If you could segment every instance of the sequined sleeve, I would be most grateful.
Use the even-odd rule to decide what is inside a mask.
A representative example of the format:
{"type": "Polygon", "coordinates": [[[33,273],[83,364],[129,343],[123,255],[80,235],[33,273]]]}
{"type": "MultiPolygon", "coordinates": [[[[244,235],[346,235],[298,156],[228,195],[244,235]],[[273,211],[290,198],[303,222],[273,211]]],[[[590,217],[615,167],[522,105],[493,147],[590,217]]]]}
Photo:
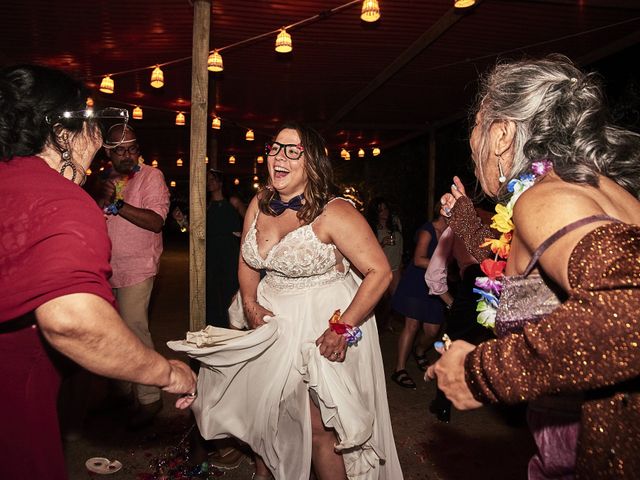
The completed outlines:
{"type": "Polygon", "coordinates": [[[569,260],[568,274],[571,287],[568,300],[537,324],[528,324],[523,332],[483,343],[467,356],[465,364],[466,382],[477,400],[485,403],[498,401],[512,403],[532,399],[545,394],[578,392],[613,385],[640,375],[640,233],[640,227],[617,223],[599,227],[589,233],[578,243],[569,260]]]}
{"type": "Polygon", "coordinates": [[[484,243],[486,238],[493,238],[494,236],[490,228],[482,223],[476,212],[473,204],[468,197],[462,196],[456,202],[452,210],[452,214],[449,220],[449,225],[457,236],[462,239],[469,253],[479,262],[489,257],[491,251],[487,248],[481,248],[480,244],[484,243]]]}

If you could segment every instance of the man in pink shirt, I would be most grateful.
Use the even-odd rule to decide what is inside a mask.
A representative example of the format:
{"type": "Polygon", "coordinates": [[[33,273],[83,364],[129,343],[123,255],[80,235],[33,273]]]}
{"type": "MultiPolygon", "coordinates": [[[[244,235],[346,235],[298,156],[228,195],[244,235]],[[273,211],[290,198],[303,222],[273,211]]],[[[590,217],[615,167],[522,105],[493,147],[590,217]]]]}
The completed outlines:
{"type": "MultiPolygon", "coordinates": [[[[162,171],[139,163],[139,147],[135,133],[128,125],[114,125],[107,134],[105,151],[112,165],[103,172],[101,193],[98,202],[106,214],[108,232],[112,245],[111,265],[113,272],[110,282],[116,297],[120,314],[127,324],[146,345],[154,348],[148,324],[148,306],[163,247],[161,231],[169,208],[169,194],[162,171]]],[[[130,397],[132,390],[140,406],[128,423],[131,428],[139,428],[150,423],[162,408],[161,393],[157,387],[142,385],[120,384],[120,397],[130,397]]]]}

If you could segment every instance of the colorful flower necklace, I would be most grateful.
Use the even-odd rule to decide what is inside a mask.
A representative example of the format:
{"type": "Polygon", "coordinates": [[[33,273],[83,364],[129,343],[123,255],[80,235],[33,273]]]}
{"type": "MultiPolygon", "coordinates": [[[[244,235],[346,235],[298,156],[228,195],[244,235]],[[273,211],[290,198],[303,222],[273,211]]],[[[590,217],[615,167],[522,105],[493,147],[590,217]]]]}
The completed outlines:
{"type": "MultiPolygon", "coordinates": [[[[114,183],[115,189],[115,194],[114,201],[120,200],[124,200],[124,190],[129,180],[133,178],[140,169],[140,165],[136,164],[128,174],[127,176],[118,178],[114,183]]],[[[113,169],[112,163],[109,163],[101,176],[105,179],[109,178],[113,169]]]]}
{"type": "Polygon", "coordinates": [[[502,277],[510,252],[510,245],[513,235],[514,225],[512,221],[513,209],[521,194],[535,184],[536,179],[550,171],[553,164],[547,160],[533,162],[531,169],[532,173],[527,173],[509,182],[507,188],[512,194],[507,204],[497,204],[495,208],[496,213],[492,218],[491,228],[495,229],[501,233],[500,239],[486,238],[480,247],[489,247],[495,255],[495,259],[486,259],[481,262],[480,267],[487,277],[478,277],[475,282],[476,288],[472,291],[480,295],[476,309],[478,313],[477,322],[484,326],[493,329],[495,325],[495,320],[501,292],[503,288],[502,277]]]}

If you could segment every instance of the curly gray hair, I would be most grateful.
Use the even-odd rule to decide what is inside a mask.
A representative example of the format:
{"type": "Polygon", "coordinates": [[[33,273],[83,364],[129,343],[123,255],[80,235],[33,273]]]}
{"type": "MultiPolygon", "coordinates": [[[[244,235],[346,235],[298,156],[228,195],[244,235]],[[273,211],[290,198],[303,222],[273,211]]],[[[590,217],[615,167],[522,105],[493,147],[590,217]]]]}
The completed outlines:
{"type": "Polygon", "coordinates": [[[477,126],[484,141],[480,147],[479,158],[484,158],[488,148],[489,129],[495,121],[513,121],[515,125],[514,152],[513,164],[506,181],[497,193],[498,198],[505,195],[508,181],[528,171],[532,162],[544,159],[550,160],[558,176],[565,181],[597,186],[599,174],[608,177],[637,197],[640,193],[640,135],[611,124],[607,107],[597,75],[583,73],[566,57],[555,54],[539,60],[525,60],[497,65],[482,81],[476,111],[482,111],[481,120],[477,126]]]}

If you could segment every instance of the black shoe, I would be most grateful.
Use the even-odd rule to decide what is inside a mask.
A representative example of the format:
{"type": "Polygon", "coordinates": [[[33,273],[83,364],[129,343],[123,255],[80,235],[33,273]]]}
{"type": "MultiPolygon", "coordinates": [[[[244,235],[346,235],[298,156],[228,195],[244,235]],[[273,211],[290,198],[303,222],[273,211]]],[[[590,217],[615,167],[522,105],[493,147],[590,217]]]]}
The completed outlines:
{"type": "Polygon", "coordinates": [[[137,430],[146,427],[152,423],[157,415],[162,409],[162,401],[161,399],[150,404],[144,405],[140,405],[134,414],[129,420],[126,427],[130,430],[137,430]]]}
{"type": "Polygon", "coordinates": [[[451,402],[447,401],[446,403],[433,400],[429,406],[429,411],[436,416],[437,420],[443,423],[450,423],[451,407],[451,402]]]}
{"type": "Polygon", "coordinates": [[[403,369],[393,373],[390,378],[398,385],[404,388],[416,389],[416,384],[405,369],[403,369]]]}

